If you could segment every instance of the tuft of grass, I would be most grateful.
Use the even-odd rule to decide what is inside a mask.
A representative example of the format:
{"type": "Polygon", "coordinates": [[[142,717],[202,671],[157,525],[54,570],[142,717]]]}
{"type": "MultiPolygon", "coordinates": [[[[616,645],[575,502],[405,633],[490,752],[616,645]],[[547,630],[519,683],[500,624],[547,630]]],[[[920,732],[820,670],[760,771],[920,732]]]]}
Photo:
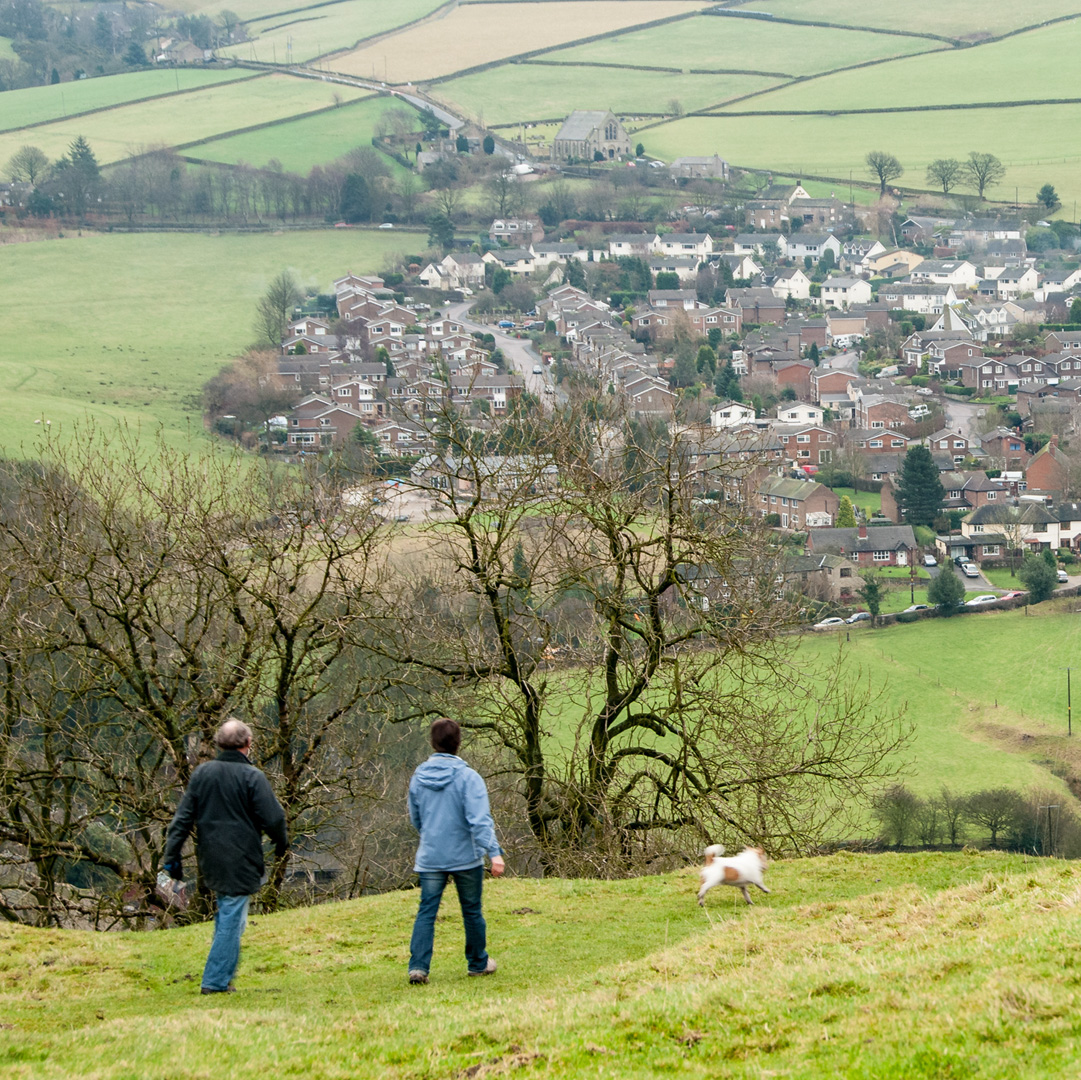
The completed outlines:
{"type": "Polygon", "coordinates": [[[201,998],[196,988],[211,929],[201,926],[144,935],[106,935],[0,926],[0,1014],[8,1028],[0,1045],[0,1072],[12,1078],[117,1080],[131,1076],[261,1078],[268,1075],[332,1078],[659,1076],[670,1071],[701,1077],[1035,1077],[1075,1076],[1080,1032],[1081,951],[1075,934],[1081,874],[1072,864],[991,853],[834,856],[774,864],[766,877],[773,892],[747,908],[735,890],[711,893],[704,910],[694,905],[695,869],[619,882],[507,879],[489,884],[486,899],[490,944],[500,971],[485,980],[465,976],[460,919],[450,907],[439,922],[431,985],[411,988],[405,978],[415,891],[253,918],[246,937],[237,995],[201,998]]]}

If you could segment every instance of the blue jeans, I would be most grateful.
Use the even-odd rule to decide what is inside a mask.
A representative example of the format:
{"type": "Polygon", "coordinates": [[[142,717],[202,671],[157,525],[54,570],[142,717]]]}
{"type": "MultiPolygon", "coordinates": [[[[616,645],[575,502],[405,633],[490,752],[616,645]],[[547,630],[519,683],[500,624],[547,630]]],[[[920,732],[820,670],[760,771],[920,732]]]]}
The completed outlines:
{"type": "Polygon", "coordinates": [[[250,897],[246,895],[234,895],[216,894],[217,905],[214,935],[202,977],[202,988],[211,991],[224,991],[232,981],[239,963],[241,937],[246,926],[250,897]]]}
{"type": "Polygon", "coordinates": [[[450,878],[454,879],[465,927],[465,953],[469,971],[482,972],[489,962],[486,947],[486,925],[482,912],[482,892],[484,876],[484,866],[460,871],[420,871],[418,875],[421,889],[420,901],[411,939],[409,970],[429,972],[432,957],[435,922],[445,888],[450,878]]]}

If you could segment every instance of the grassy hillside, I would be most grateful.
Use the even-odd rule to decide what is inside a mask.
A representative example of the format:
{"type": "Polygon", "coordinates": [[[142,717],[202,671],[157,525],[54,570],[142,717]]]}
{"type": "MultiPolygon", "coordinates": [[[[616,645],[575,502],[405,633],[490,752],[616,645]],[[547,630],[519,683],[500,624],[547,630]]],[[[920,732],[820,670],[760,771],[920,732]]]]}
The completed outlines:
{"type": "Polygon", "coordinates": [[[397,231],[330,230],[272,235],[67,235],[63,239],[4,246],[7,331],[0,339],[0,419],[5,453],[30,453],[42,427],[34,419],[51,418],[54,426],[88,418],[164,427],[175,438],[183,438],[190,425],[202,431],[198,394],[204,381],[252,341],[254,305],[276,273],[290,268],[300,282],[326,292],[334,279],[350,271],[379,271],[386,256],[422,244],[425,238],[397,231]],[[62,298],[51,294],[59,282],[66,282],[62,298]]]}
{"type": "Polygon", "coordinates": [[[301,1076],[324,1080],[352,1077],[653,1077],[671,1072],[700,1077],[1004,1078],[1073,1077],[1081,1045],[1077,908],[1081,900],[1081,871],[1073,864],[967,852],[947,855],[836,856],[771,866],[766,877],[772,892],[748,909],[734,890],[713,890],[703,911],[694,904],[695,870],[622,882],[506,880],[489,883],[486,903],[491,951],[501,966],[492,978],[467,978],[461,954],[462,932],[452,896],[439,924],[431,985],[411,988],[404,979],[416,893],[409,891],[253,919],[247,933],[237,995],[203,998],[196,991],[211,929],[207,925],[150,934],[91,935],[0,926],[1,1072],[14,1080],[231,1077],[301,1076]]]}

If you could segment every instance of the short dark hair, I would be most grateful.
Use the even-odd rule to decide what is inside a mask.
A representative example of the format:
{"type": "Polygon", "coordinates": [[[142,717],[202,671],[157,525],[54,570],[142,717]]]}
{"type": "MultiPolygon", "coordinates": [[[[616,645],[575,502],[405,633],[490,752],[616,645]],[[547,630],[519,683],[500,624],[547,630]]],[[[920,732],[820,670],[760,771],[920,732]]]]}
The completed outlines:
{"type": "Polygon", "coordinates": [[[461,741],[461,730],[459,724],[455,721],[445,717],[437,720],[431,725],[430,734],[430,741],[434,750],[442,753],[457,754],[461,741]]]}

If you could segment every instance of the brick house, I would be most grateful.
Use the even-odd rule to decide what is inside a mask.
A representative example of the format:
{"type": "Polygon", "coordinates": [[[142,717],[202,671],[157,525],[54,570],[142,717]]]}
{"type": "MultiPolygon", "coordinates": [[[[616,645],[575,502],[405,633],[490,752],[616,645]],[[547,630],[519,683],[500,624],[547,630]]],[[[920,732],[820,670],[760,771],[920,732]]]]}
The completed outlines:
{"type": "Polygon", "coordinates": [[[812,425],[787,425],[775,427],[774,431],[784,447],[788,459],[796,466],[812,464],[817,466],[831,464],[838,447],[838,438],[836,433],[825,427],[812,425]]]}
{"type": "Polygon", "coordinates": [[[981,447],[989,460],[989,464],[1002,470],[1014,470],[1023,469],[1030,457],[1024,445],[1023,437],[1015,431],[1007,428],[998,427],[980,437],[981,447]]]}
{"type": "Polygon", "coordinates": [[[901,429],[911,422],[907,403],[879,395],[860,395],[856,405],[856,422],[858,427],[872,429],[901,429]]]}
{"type": "Polygon", "coordinates": [[[838,496],[830,489],[817,482],[784,477],[770,476],[760,481],[754,494],[753,504],[762,516],[777,514],[780,520],[780,527],[794,530],[827,527],[835,521],[840,501],[838,496]]]}
{"type": "Polygon", "coordinates": [[[882,566],[910,566],[918,548],[912,527],[907,525],[869,527],[863,524],[855,528],[836,528],[814,529],[809,531],[807,541],[808,552],[815,554],[838,554],[853,560],[862,568],[882,566]]]}
{"type": "Polygon", "coordinates": [[[1058,436],[1052,436],[1050,440],[1030,461],[1024,472],[1028,491],[1040,491],[1061,492],[1067,490],[1069,486],[1070,460],[1058,448],[1058,436]]]}

